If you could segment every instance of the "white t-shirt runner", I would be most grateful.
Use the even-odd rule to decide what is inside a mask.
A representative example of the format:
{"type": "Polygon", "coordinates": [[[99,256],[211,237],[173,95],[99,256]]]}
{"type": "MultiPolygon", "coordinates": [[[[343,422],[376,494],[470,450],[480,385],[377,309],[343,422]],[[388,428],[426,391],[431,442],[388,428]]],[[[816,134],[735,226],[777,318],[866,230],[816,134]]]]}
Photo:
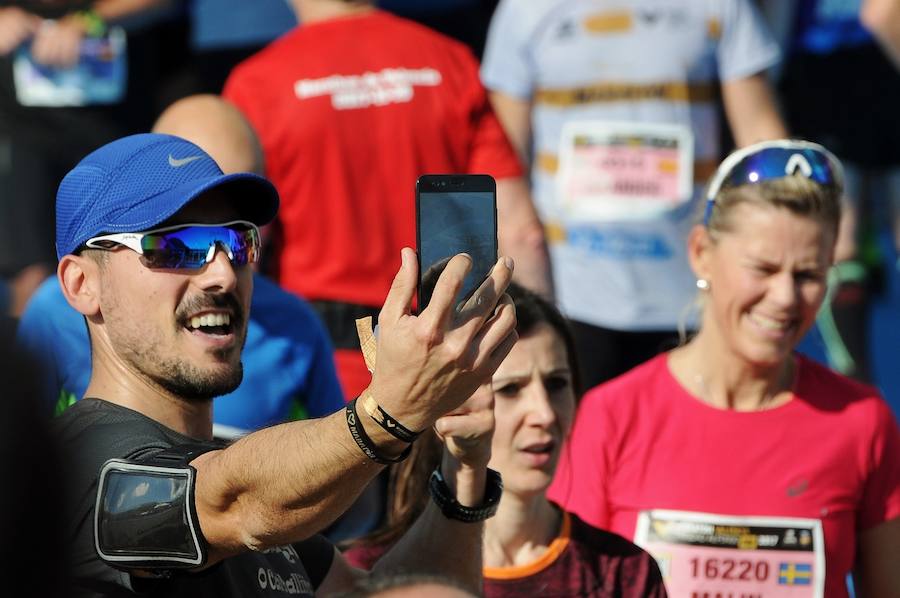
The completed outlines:
{"type": "Polygon", "coordinates": [[[586,323],[621,330],[674,330],[695,292],[685,253],[686,237],[694,218],[703,183],[721,159],[719,116],[717,111],[718,81],[739,79],[762,72],[778,60],[778,49],[749,0],[530,0],[526,2],[501,0],[491,25],[482,68],[482,79],[488,88],[532,103],[532,189],[546,227],[560,305],[569,317],[586,323]]]}

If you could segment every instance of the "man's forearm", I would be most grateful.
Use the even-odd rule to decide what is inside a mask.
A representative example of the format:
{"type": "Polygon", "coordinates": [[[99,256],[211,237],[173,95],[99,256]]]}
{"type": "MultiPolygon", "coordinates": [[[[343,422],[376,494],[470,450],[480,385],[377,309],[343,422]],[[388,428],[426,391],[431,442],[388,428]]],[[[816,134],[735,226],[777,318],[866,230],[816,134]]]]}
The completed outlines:
{"type": "MultiPolygon", "coordinates": [[[[326,527],[347,509],[382,468],[364,455],[351,436],[343,410],[326,418],[293,422],[272,427],[250,434],[224,450],[205,454],[192,463],[197,470],[196,502],[202,530],[210,546],[210,562],[250,549],[257,550],[282,545],[308,537],[326,527]]],[[[389,436],[367,417],[361,417],[360,423],[381,451],[389,455],[398,455],[405,445],[389,436]]]]}
{"type": "MultiPolygon", "coordinates": [[[[350,418],[343,410],[326,418],[288,423],[252,433],[224,450],[203,454],[192,462],[197,471],[195,502],[202,531],[210,547],[210,563],[248,549],[259,550],[301,540],[324,528],[346,510],[382,467],[372,459],[387,460],[398,457],[409,445],[395,437],[389,427],[359,410],[352,420],[355,436],[349,429],[350,418]],[[359,439],[362,430],[370,441],[359,439]]],[[[416,317],[409,312],[415,291],[418,267],[413,250],[403,249],[402,264],[378,318],[380,327],[374,376],[368,391],[381,408],[413,432],[429,429],[441,417],[459,408],[501,363],[516,341],[514,308],[503,293],[512,275],[512,262],[499,260],[472,300],[464,320],[453,319],[454,298],[471,266],[471,258],[455,255],[441,274],[428,307],[416,317]]]]}

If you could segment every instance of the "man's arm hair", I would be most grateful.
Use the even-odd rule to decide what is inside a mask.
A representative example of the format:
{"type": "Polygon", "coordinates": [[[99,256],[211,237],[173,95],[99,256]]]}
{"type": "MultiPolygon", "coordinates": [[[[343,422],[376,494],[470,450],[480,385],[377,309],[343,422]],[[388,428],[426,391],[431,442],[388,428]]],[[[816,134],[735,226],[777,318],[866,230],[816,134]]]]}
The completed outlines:
{"type": "MultiPolygon", "coordinates": [[[[366,457],[351,438],[343,410],[325,418],[286,423],[250,434],[226,449],[203,454],[191,463],[197,469],[196,506],[202,530],[209,547],[209,564],[247,550],[262,550],[307,538],[330,524],[349,507],[382,467],[366,457]]],[[[386,454],[399,454],[401,444],[375,425],[365,422],[366,431],[386,454]]]]}

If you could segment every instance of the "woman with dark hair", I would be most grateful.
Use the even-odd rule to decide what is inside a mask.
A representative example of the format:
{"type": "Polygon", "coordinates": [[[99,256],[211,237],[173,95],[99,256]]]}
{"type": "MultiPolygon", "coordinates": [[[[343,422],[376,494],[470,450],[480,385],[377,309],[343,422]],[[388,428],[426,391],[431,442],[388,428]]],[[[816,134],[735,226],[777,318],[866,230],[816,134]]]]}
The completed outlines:
{"type": "MultiPolygon", "coordinates": [[[[478,392],[493,392],[496,418],[489,466],[502,474],[504,490],[496,515],[486,522],[484,540],[484,592],[487,597],[532,596],[539,589],[542,596],[584,596],[665,597],[661,575],[651,556],[624,538],[585,524],[577,517],[564,512],[547,500],[544,493],[550,483],[575,413],[578,374],[573,341],[566,322],[554,306],[531,292],[513,284],[506,290],[516,306],[518,341],[492,378],[492,388],[484,387],[478,392]]],[[[386,526],[354,544],[346,554],[351,561],[365,568],[400,537],[427,504],[429,475],[440,459],[440,445],[434,433],[426,432],[416,441],[411,457],[390,471],[389,506],[386,526]]]]}
{"type": "Polygon", "coordinates": [[[549,496],[590,523],[632,539],[657,556],[666,573],[667,588],[674,595],[847,598],[846,574],[854,572],[858,597],[900,596],[900,433],[891,411],[875,389],[847,379],[793,351],[813,322],[826,294],[826,278],[832,262],[840,217],[841,167],[835,157],[819,144],[784,140],[757,144],[734,153],[722,163],[711,183],[704,222],[691,231],[687,249],[703,304],[701,329],[690,342],[588,392],[579,409],[569,446],[549,496]]]}

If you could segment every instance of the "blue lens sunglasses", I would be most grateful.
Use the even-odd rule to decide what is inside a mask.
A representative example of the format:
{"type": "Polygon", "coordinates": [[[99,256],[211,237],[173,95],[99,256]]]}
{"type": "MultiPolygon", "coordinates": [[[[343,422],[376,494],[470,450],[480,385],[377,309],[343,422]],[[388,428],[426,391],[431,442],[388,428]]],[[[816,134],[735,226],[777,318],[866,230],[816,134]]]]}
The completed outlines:
{"type": "Polygon", "coordinates": [[[822,185],[843,189],[843,169],[838,159],[824,147],[815,143],[798,140],[777,140],[758,143],[734,152],[726,158],[718,168],[710,183],[707,193],[707,200],[703,223],[708,225],[715,203],[715,198],[722,189],[800,174],[822,185]]]}
{"type": "Polygon", "coordinates": [[[214,259],[217,248],[221,248],[234,265],[239,266],[258,261],[260,253],[260,234],[257,225],[247,221],[234,221],[221,224],[206,224],[188,223],[136,233],[132,232],[101,235],[87,240],[84,247],[95,249],[112,250],[119,246],[124,246],[140,254],[143,264],[152,269],[199,269],[214,259]]]}

